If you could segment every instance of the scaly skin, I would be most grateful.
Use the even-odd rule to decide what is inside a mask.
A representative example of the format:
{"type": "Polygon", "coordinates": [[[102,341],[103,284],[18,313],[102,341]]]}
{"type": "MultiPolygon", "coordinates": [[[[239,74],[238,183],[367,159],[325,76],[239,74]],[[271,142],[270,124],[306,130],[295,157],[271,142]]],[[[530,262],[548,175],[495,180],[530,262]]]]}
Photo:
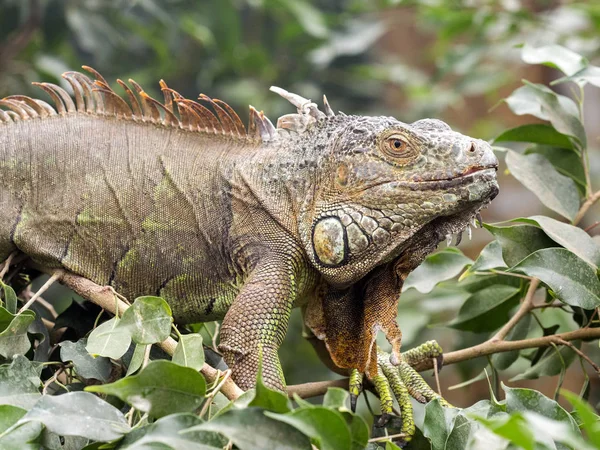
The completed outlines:
{"type": "Polygon", "coordinates": [[[393,118],[334,115],[326,103],[326,114],[304,98],[274,89],[295,104],[299,112],[280,118],[276,130],[262,114],[252,109],[248,133],[227,105],[201,97],[212,112],[162,86],[166,98],[164,106],[149,97],[139,88],[126,105],[95,72],[95,84],[79,73],[65,74],[76,92],[74,104],[65,92],[48,84],[43,88],[54,97],[55,108],[21,96],[0,101],[0,259],[17,250],[48,267],[61,267],[101,284],[110,285],[129,298],[153,293],[167,299],[178,323],[223,319],[220,347],[237,383],[244,389],[254,386],[260,353],[265,384],[283,390],[285,383],[277,355],[293,306],[303,306],[307,326],[326,347],[335,366],[353,373],[352,393],[358,394],[362,372],[384,393],[385,409],[391,405],[390,384],[405,415],[405,429],[409,439],[413,429],[407,393],[430,400],[432,392],[407,363],[418,358],[419,351],[407,354],[404,362],[400,353],[401,334],[396,322],[396,305],[403,280],[446,235],[464,230],[478,210],[497,194],[496,159],[487,143],[456,133],[441,121],[426,119],[408,125],[393,118]],[[376,352],[375,335],[383,330],[393,347],[390,357],[376,352]]]}

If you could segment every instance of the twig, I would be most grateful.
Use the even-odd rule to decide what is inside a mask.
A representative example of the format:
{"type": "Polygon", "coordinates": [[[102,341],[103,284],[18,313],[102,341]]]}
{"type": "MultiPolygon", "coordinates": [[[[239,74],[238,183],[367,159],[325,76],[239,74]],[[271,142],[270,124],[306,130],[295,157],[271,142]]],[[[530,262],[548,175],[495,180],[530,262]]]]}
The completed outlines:
{"type": "Polygon", "coordinates": [[[287,392],[289,397],[293,397],[294,393],[301,398],[307,398],[324,395],[329,387],[338,387],[347,389],[349,385],[349,378],[345,378],[341,379],[306,383],[295,385],[291,385],[287,386],[287,392]]]}
{"type": "Polygon", "coordinates": [[[16,251],[11,253],[5,261],[1,271],[0,272],[0,281],[1,281],[7,272],[11,264],[12,260],[15,256],[17,253],[16,251]]]}
{"type": "MultiPolygon", "coordinates": [[[[87,279],[69,272],[44,268],[43,266],[35,265],[37,269],[49,274],[53,275],[57,274],[57,280],[83,297],[96,304],[110,313],[115,314],[117,305],[121,314],[130,307],[126,303],[119,299],[115,302],[114,291],[111,287],[101,286],[87,279]]],[[[229,377],[221,388],[221,392],[230,400],[234,400],[244,393],[229,377]]],[[[209,383],[213,383],[217,379],[219,371],[205,363],[200,371],[209,383]]],[[[170,337],[157,345],[169,355],[173,355],[177,342],[170,337]]]]}
{"type": "MultiPolygon", "coordinates": [[[[526,275],[522,275],[522,274],[504,271],[500,270],[492,269],[489,271],[495,274],[510,276],[524,279],[529,280],[533,279],[532,278],[532,277],[526,275]]],[[[474,272],[477,274],[490,274],[487,272],[474,272]]]]}
{"type": "Polygon", "coordinates": [[[600,225],[600,221],[597,221],[595,222],[584,229],[584,231],[588,232],[588,233],[593,229],[599,225],[600,225]]]}
{"type": "Polygon", "coordinates": [[[211,392],[206,397],[205,402],[202,408],[198,417],[202,418],[212,401],[216,394],[220,391],[225,382],[230,378],[232,371],[229,369],[223,372],[223,378],[211,392]]]}
{"type": "Polygon", "coordinates": [[[215,323],[215,327],[214,334],[211,336],[212,340],[212,349],[216,352],[214,353],[220,354],[217,344],[217,340],[220,328],[219,323],[217,322],[213,322],[215,323]]]}
{"type": "Polygon", "coordinates": [[[62,277],[64,271],[60,270],[55,270],[51,276],[44,285],[40,287],[38,291],[32,296],[18,312],[20,314],[31,307],[34,302],[53,284],[62,277]]]}
{"type": "Polygon", "coordinates": [[[502,341],[523,317],[529,313],[532,308],[534,295],[540,282],[536,277],[532,279],[525,297],[518,310],[511,318],[490,340],[493,341],[502,341]]]}
{"type": "Polygon", "coordinates": [[[600,190],[589,196],[587,200],[583,203],[575,217],[573,221],[573,225],[577,225],[585,215],[589,209],[594,203],[600,199],[600,190]]]}
{"type": "Polygon", "coordinates": [[[146,367],[148,365],[150,358],[150,353],[152,345],[150,344],[149,344],[145,346],[144,351],[144,355],[142,365],[142,369],[146,367]]]}
{"type": "Polygon", "coordinates": [[[407,436],[406,433],[397,433],[399,434],[388,435],[369,439],[368,442],[370,443],[381,442],[391,440],[397,438],[403,438],[407,436]]]}
{"type": "Polygon", "coordinates": [[[600,366],[599,366],[595,363],[586,355],[579,349],[570,342],[564,340],[559,337],[557,337],[555,341],[557,343],[569,347],[582,358],[588,362],[591,365],[598,375],[600,375],[600,366]]]}
{"type": "Polygon", "coordinates": [[[441,385],[440,386],[439,374],[438,363],[437,358],[432,358],[433,365],[434,371],[434,375],[436,383],[437,391],[440,396],[442,396],[441,385]]]}

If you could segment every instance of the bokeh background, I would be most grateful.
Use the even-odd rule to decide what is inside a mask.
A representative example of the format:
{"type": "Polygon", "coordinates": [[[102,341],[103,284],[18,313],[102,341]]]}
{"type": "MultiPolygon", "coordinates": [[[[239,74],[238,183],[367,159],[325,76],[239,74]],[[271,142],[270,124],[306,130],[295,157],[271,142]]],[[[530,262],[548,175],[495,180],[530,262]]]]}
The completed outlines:
{"type": "MultiPolygon", "coordinates": [[[[227,101],[245,119],[249,103],[262,110],[275,122],[280,115],[292,112],[292,106],[267,90],[274,84],[318,101],[325,92],[334,109],[354,114],[390,115],[408,123],[428,116],[442,119],[461,132],[489,140],[507,128],[536,121],[531,117],[514,116],[501,101],[525,79],[546,84],[559,76],[553,68],[522,64],[519,46],[524,43],[535,46],[559,43],[586,56],[593,62],[600,58],[600,3],[545,0],[462,1],[334,0],[0,0],[0,97],[11,94],[43,95],[29,83],[44,80],[65,85],[59,74],[90,64],[109,80],[133,78],[159,99],[158,80],[162,79],[189,99],[202,92],[227,101]]],[[[399,318],[406,348],[435,337],[447,351],[482,342],[486,336],[435,326],[453,319],[464,298],[439,289],[425,296],[411,289],[402,295],[399,318]]],[[[309,344],[301,338],[300,311],[295,311],[285,343],[280,353],[289,385],[338,377],[321,365],[309,344]]],[[[503,164],[499,172],[501,193],[483,215],[486,222],[497,222],[516,217],[552,213],[505,172],[503,164]]],[[[445,397],[460,407],[490,396],[486,379],[456,390],[448,388],[478,375],[488,360],[482,358],[443,369],[440,380],[445,397]]],[[[593,182],[599,173],[600,90],[586,87],[585,119],[590,149],[593,182]]],[[[530,364],[524,357],[501,377],[511,386],[533,386],[551,397],[558,381],[556,377],[510,382],[506,381],[530,364]]],[[[472,259],[492,237],[484,230],[475,230],[472,241],[464,239],[459,248],[472,259]]],[[[564,387],[578,393],[585,380],[585,373],[577,362],[567,372],[564,387]]],[[[544,324],[559,323],[561,332],[578,327],[568,316],[549,311],[539,315],[544,324]]],[[[55,287],[46,297],[54,300],[60,313],[60,299],[73,295],[55,287]]],[[[600,400],[598,377],[590,373],[592,405],[600,400]]],[[[600,358],[597,347],[585,349],[597,362],[600,358]]],[[[567,85],[560,85],[561,93],[570,95],[567,85]]],[[[594,212],[583,227],[595,222],[594,212]]]]}

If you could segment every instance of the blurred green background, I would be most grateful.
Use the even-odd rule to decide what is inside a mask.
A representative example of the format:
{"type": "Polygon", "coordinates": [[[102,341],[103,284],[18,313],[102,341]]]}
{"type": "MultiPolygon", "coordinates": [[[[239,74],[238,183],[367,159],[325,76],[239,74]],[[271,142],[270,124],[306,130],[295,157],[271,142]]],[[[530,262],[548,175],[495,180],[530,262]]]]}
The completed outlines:
{"type": "MultiPolygon", "coordinates": [[[[94,67],[109,80],[133,78],[159,99],[158,80],[162,79],[188,98],[196,98],[200,92],[225,100],[245,119],[249,103],[266,113],[274,123],[280,115],[292,112],[292,106],[267,90],[273,84],[319,102],[324,92],[334,109],[354,114],[391,115],[406,122],[426,117],[441,118],[460,131],[482,139],[490,139],[508,127],[530,122],[534,119],[513,116],[500,101],[520,84],[522,78],[546,84],[557,76],[552,68],[525,65],[520,61],[520,43],[535,46],[558,43],[587,56],[592,62],[600,57],[600,1],[576,2],[546,0],[463,1],[317,0],[0,0],[0,97],[11,94],[42,95],[29,83],[42,80],[63,84],[59,74],[85,64],[94,67]]],[[[482,342],[485,336],[430,325],[450,320],[465,299],[441,288],[426,296],[410,289],[401,298],[399,319],[406,348],[435,337],[447,351],[482,342]]],[[[293,384],[336,377],[319,362],[311,347],[302,340],[299,311],[295,312],[281,355],[288,383],[293,384]]],[[[500,169],[501,193],[483,217],[489,223],[539,213],[551,214],[530,194],[500,169]]],[[[448,387],[478,374],[488,362],[483,358],[443,370],[441,382],[444,394],[451,402],[464,407],[489,396],[487,383],[483,380],[464,389],[448,391],[448,387]]],[[[598,149],[600,129],[600,94],[592,88],[586,92],[586,123],[593,156],[598,149]]],[[[484,230],[476,230],[472,241],[463,240],[460,249],[473,258],[492,237],[484,230]]],[[[578,392],[585,376],[576,364],[568,372],[565,388],[578,392]]],[[[532,386],[551,396],[557,381],[548,376],[538,381],[511,383],[532,386]]],[[[592,174],[598,174],[600,159],[592,156],[592,174]]],[[[549,310],[542,319],[551,325],[557,320],[549,310]]],[[[577,326],[562,319],[560,332],[577,326]]],[[[55,287],[55,297],[69,295],[55,287]]]]}

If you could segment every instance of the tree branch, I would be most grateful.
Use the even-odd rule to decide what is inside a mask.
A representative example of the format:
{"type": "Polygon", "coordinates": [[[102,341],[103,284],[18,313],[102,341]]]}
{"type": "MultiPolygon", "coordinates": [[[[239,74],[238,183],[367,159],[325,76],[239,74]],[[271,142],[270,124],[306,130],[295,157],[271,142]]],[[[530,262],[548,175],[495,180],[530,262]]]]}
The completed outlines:
{"type": "MultiPolygon", "coordinates": [[[[42,267],[37,268],[49,274],[81,296],[91,301],[114,315],[121,315],[129,306],[120,299],[116,298],[114,290],[110,287],[98,285],[87,279],[61,269],[49,270],[42,267]]],[[[221,392],[230,400],[235,400],[244,392],[229,378],[222,383],[221,392]]],[[[205,363],[200,371],[209,383],[214,383],[222,373],[205,363]]],[[[173,355],[177,342],[170,337],[157,345],[168,354],[173,355]]]]}
{"type": "Polygon", "coordinates": [[[533,298],[540,282],[538,278],[533,278],[530,283],[528,290],[525,297],[518,310],[511,318],[490,340],[493,341],[502,341],[520,320],[532,310],[533,306],[533,298]]]}
{"type": "MultiPolygon", "coordinates": [[[[546,347],[555,344],[562,344],[562,341],[568,341],[594,339],[600,338],[600,328],[583,328],[573,331],[550,336],[513,341],[492,341],[492,339],[478,345],[464,349],[444,354],[444,365],[450,365],[488,355],[523,349],[546,347]]],[[[329,387],[348,387],[348,378],[336,380],[301,384],[288,386],[288,394],[296,393],[303,398],[307,398],[322,395],[326,392],[329,387]]],[[[433,363],[429,358],[414,366],[415,370],[422,372],[433,368],[433,363]]]]}
{"type": "Polygon", "coordinates": [[[582,219],[593,204],[600,199],[600,190],[589,196],[587,200],[583,203],[573,221],[573,225],[577,225],[582,219]]]}

